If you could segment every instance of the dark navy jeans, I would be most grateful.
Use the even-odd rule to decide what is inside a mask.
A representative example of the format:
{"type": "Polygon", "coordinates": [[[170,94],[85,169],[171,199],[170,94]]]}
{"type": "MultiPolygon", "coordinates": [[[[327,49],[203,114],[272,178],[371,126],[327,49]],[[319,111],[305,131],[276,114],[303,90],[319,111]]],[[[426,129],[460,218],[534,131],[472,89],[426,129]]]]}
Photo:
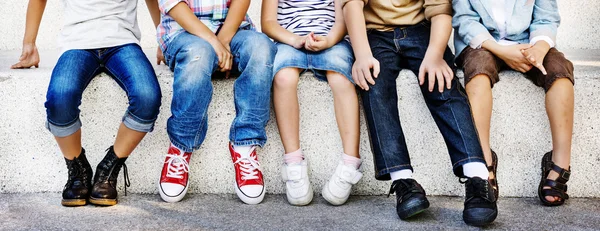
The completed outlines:
{"type": "MultiPolygon", "coordinates": [[[[404,28],[397,28],[393,31],[384,32],[375,30],[368,30],[368,39],[373,55],[380,63],[380,74],[368,91],[361,91],[362,101],[367,121],[375,163],[376,179],[381,180],[390,180],[389,172],[412,168],[406,143],[399,118],[396,80],[401,69],[408,69],[418,76],[420,67],[426,52],[430,38],[430,26],[429,22],[424,21],[416,25],[404,28]]],[[[484,162],[483,156],[477,132],[474,125],[469,104],[463,88],[456,77],[452,81],[451,89],[444,89],[443,93],[439,92],[436,85],[434,92],[429,92],[427,82],[420,87],[426,103],[435,121],[443,136],[450,155],[455,175],[463,177],[462,165],[471,162],[484,162]]],[[[454,57],[449,48],[445,50],[444,59],[453,70],[455,69],[453,62],[454,57]]]]}
{"type": "Polygon", "coordinates": [[[124,125],[133,130],[141,132],[149,132],[153,130],[154,123],[158,116],[161,103],[161,90],[153,68],[140,46],[136,44],[126,44],[119,46],[99,49],[79,50],[68,50],[62,54],[53,70],[47,93],[47,100],[45,104],[47,111],[47,127],[55,137],[65,137],[75,133],[82,125],[79,117],[81,100],[83,92],[94,77],[104,71],[115,80],[128,96],[129,105],[123,119],[124,125]]]}

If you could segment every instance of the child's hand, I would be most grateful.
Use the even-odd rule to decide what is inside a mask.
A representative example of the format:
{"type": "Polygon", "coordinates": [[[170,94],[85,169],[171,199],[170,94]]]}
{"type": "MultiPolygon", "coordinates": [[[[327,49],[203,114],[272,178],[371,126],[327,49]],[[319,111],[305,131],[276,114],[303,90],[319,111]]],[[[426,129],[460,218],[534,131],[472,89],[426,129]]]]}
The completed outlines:
{"type": "Polygon", "coordinates": [[[352,68],[352,77],[355,83],[362,89],[368,92],[369,88],[369,84],[374,85],[375,83],[374,78],[377,78],[380,71],[380,65],[377,59],[375,59],[372,55],[368,57],[364,56],[357,58],[352,68]],[[371,69],[373,69],[372,75],[371,73],[371,69]]]}
{"type": "Polygon", "coordinates": [[[518,44],[516,45],[506,46],[502,48],[498,54],[498,57],[504,61],[508,66],[517,71],[524,73],[529,71],[532,67],[531,63],[527,60],[521,51],[527,49],[532,46],[528,44],[518,44]]]}
{"type": "Polygon", "coordinates": [[[219,71],[222,72],[227,72],[231,70],[232,62],[233,64],[232,59],[233,57],[230,51],[229,45],[225,46],[225,45],[221,43],[221,41],[215,37],[215,39],[211,39],[209,42],[215,51],[217,55],[218,59],[219,71]]]}
{"type": "Polygon", "coordinates": [[[19,62],[11,66],[11,69],[20,69],[29,68],[33,66],[37,67],[38,69],[40,60],[38,51],[36,45],[33,43],[26,43],[28,44],[24,44],[22,50],[22,54],[19,59],[19,62]]]}
{"type": "Polygon", "coordinates": [[[293,40],[292,44],[288,44],[297,49],[301,49],[304,48],[305,44],[307,40],[308,35],[304,36],[293,35],[295,36],[293,40]]]}
{"type": "Polygon", "coordinates": [[[157,65],[160,65],[161,62],[165,64],[166,65],[167,65],[165,60],[164,57],[164,56],[161,49],[159,48],[161,47],[157,48],[157,56],[156,54],[157,61],[157,65]]]}
{"type": "Polygon", "coordinates": [[[307,37],[304,47],[307,50],[317,52],[323,50],[324,50],[330,47],[329,40],[329,38],[325,36],[318,36],[313,33],[315,32],[311,32],[307,37]]]}
{"type": "Polygon", "coordinates": [[[423,61],[420,67],[419,72],[418,80],[420,85],[423,85],[425,81],[425,76],[427,72],[429,86],[428,88],[429,92],[433,92],[436,80],[438,84],[438,90],[441,94],[444,90],[445,85],[449,90],[451,87],[451,82],[453,78],[453,72],[444,59],[440,57],[426,53],[423,61]]]}
{"type": "Polygon", "coordinates": [[[524,56],[529,63],[537,68],[545,75],[547,75],[547,73],[543,65],[543,62],[546,55],[550,48],[550,46],[544,41],[540,41],[530,48],[521,50],[522,55],[524,56]]]}

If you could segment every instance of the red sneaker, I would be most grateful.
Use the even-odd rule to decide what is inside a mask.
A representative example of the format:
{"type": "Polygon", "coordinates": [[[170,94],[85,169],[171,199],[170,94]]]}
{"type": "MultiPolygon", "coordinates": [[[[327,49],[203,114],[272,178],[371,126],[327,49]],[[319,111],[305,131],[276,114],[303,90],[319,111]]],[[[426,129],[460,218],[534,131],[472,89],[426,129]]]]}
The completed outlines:
{"type": "Polygon", "coordinates": [[[255,146],[247,153],[237,153],[234,149],[232,144],[230,142],[229,148],[234,166],[236,177],[236,182],[233,184],[237,195],[244,203],[251,204],[258,204],[264,199],[264,184],[263,177],[256,153],[255,146]]]}
{"type": "Polygon", "coordinates": [[[192,152],[184,152],[171,144],[171,145],[165,158],[159,182],[159,192],[162,199],[167,202],[179,202],[185,195],[188,188],[188,181],[189,163],[192,152]]]}

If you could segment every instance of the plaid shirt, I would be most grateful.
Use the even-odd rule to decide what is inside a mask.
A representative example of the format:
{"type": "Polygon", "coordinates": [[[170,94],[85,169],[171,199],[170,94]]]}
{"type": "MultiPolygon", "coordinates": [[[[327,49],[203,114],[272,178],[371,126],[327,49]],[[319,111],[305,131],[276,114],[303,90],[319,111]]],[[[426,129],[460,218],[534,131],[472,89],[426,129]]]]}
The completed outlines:
{"type": "MultiPolygon", "coordinates": [[[[211,30],[216,33],[224,23],[232,0],[159,0],[159,6],[161,13],[161,22],[157,29],[157,39],[162,50],[165,51],[170,41],[179,34],[185,31],[172,17],[168,15],[169,11],[179,3],[181,2],[186,3],[199,20],[211,30]]],[[[254,27],[248,15],[247,14],[244,20],[239,27],[244,28],[254,29],[254,27]]]]}

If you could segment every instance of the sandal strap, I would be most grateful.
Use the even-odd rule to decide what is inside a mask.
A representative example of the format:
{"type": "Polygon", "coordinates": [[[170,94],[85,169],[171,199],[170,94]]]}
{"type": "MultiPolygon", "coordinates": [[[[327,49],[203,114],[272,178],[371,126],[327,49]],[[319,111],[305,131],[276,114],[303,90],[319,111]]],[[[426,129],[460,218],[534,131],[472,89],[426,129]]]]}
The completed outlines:
{"type": "Polygon", "coordinates": [[[563,183],[558,182],[558,181],[547,179],[545,179],[544,183],[544,187],[549,187],[553,189],[565,192],[567,191],[567,185],[563,183]]]}
{"type": "Polygon", "coordinates": [[[493,172],[494,170],[494,166],[487,166],[487,170],[490,172],[493,172]]]}
{"type": "MultiPolygon", "coordinates": [[[[552,162],[551,170],[556,172],[560,175],[559,176],[556,180],[561,183],[566,183],[570,178],[571,173],[570,170],[565,169],[562,168],[553,163],[552,162]]],[[[568,168],[570,169],[570,167],[568,168]]]]}
{"type": "Polygon", "coordinates": [[[564,200],[569,199],[569,197],[567,193],[565,192],[553,189],[543,189],[542,192],[543,195],[546,196],[558,197],[564,200]]]}

